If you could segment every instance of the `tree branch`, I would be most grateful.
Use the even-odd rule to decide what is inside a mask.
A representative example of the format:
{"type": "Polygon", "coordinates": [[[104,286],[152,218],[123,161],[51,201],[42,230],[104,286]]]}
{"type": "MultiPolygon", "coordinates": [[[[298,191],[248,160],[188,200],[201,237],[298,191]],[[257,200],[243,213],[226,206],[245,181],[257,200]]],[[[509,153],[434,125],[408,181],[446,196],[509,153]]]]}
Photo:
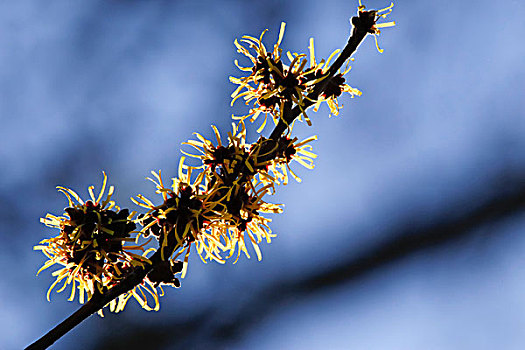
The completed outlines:
{"type": "MultiPolygon", "coordinates": [[[[38,340],[26,348],[31,350],[38,349],[44,349],[48,347],[79,324],[88,317],[102,308],[120,295],[131,290],[136,286],[142,283],[147,274],[162,260],[160,254],[163,249],[159,249],[151,258],[152,264],[144,267],[137,267],[119,283],[103,294],[95,295],[87,302],[69,317],[59,324],[38,340]]],[[[292,123],[302,112],[314,104],[336,73],[344,63],[355,51],[366,36],[370,32],[370,28],[375,24],[375,11],[358,11],[358,17],[352,17],[353,30],[352,34],[342,52],[326,73],[326,78],[322,80],[306,98],[302,107],[296,106],[292,109],[287,107],[281,119],[270,135],[270,139],[277,141],[281,138],[288,125],[292,123]]],[[[166,251],[171,253],[165,256],[171,256],[175,249],[180,247],[174,245],[166,251]]]]}

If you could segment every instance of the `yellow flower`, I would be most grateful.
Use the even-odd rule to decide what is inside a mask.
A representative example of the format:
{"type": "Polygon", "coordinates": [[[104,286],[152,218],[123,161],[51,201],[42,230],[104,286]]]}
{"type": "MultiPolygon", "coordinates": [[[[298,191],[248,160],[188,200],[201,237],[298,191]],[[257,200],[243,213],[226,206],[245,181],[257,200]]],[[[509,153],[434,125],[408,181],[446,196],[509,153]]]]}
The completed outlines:
{"type": "MultiPolygon", "coordinates": [[[[310,120],[306,113],[305,100],[309,100],[316,103],[314,111],[318,110],[320,103],[327,102],[332,114],[337,115],[340,108],[337,102],[337,98],[343,92],[348,92],[351,96],[360,95],[360,91],[347,85],[343,76],[350,70],[350,66],[332,78],[324,88],[320,96],[313,101],[309,95],[327,76],[331,61],[341,50],[335,50],[326,60],[316,61],[313,38],[310,39],[308,61],[305,54],[287,52],[287,57],[290,62],[289,66],[285,65],[281,58],[281,50],[279,46],[283,38],[285,25],[282,23],[278,41],[272,52],[268,52],[262,41],[265,30],[259,39],[249,36],[243,36],[241,42],[248,45],[247,49],[236,40],[235,44],[239,52],[248,57],[252,61],[253,67],[241,67],[235,59],[235,63],[241,71],[249,72],[249,76],[238,78],[230,76],[230,81],[240,86],[232,94],[232,105],[238,99],[242,97],[247,105],[253,102],[253,106],[246,116],[233,118],[243,120],[250,118],[251,123],[257,119],[259,115],[264,114],[264,119],[257,132],[261,132],[266,125],[269,114],[276,125],[282,115],[286,104],[295,104],[301,109],[302,115],[295,120],[304,121],[311,125],[310,120]],[[254,56],[249,49],[255,52],[254,56]]],[[[290,133],[293,128],[293,124],[288,126],[290,133]]]]}
{"type": "Polygon", "coordinates": [[[61,292],[71,285],[70,301],[74,300],[78,288],[79,303],[83,303],[97,293],[102,293],[112,286],[132,268],[150,263],[146,257],[130,252],[134,250],[144,250],[142,245],[125,245],[136,240],[130,236],[136,226],[131,220],[134,213],[129,213],[128,209],[121,209],[110,199],[115,189],[111,185],[105,199],[103,198],[107,183],[107,178],[105,172],[103,184],[99,194],[95,197],[93,185],[88,188],[90,199],[84,202],[77,193],[70,189],[63,187],[57,187],[68,199],[68,205],[63,216],[48,214],[41,220],[46,226],[59,229],[59,234],[55,237],[43,240],[33,249],[42,251],[49,260],[39,269],[38,273],[56,264],[61,265],[60,269],[51,274],[55,278],[46,295],[49,301],[51,291],[62,282],[62,285],[57,292],[61,292]]]}
{"type": "Polygon", "coordinates": [[[272,114],[275,124],[278,120],[278,107],[281,102],[275,95],[275,83],[272,76],[280,72],[281,76],[284,66],[281,60],[281,56],[282,50],[279,46],[282,41],[284,33],[285,23],[282,23],[277,42],[272,52],[268,52],[262,41],[263,37],[267,30],[263,31],[259,39],[251,36],[243,36],[241,41],[255,52],[255,56],[251,54],[249,50],[240,44],[237,39],[233,42],[237,48],[237,52],[241,53],[250,59],[253,65],[252,67],[241,67],[236,59],[233,63],[242,71],[251,73],[246,77],[240,78],[230,77],[230,81],[240,86],[232,93],[232,106],[237,98],[243,97],[248,105],[252,100],[256,100],[254,107],[247,116],[236,118],[243,120],[249,116],[252,116],[250,121],[254,122],[261,113],[265,114],[264,122],[259,130],[262,130],[266,124],[268,113],[272,114]],[[244,88],[245,92],[241,93],[244,88]]]}
{"type": "Polygon", "coordinates": [[[288,172],[298,181],[302,181],[290,168],[289,164],[293,159],[308,168],[313,169],[313,160],[316,156],[311,150],[310,142],[316,139],[315,135],[301,142],[284,137],[275,142],[261,137],[255,144],[246,144],[246,128],[241,120],[238,125],[233,124],[233,131],[228,134],[228,143],[224,145],[217,129],[213,127],[217,145],[196,132],[197,140],[191,140],[186,143],[199,153],[195,154],[182,151],[185,155],[199,159],[203,165],[196,167],[186,166],[186,168],[201,172],[196,177],[196,181],[202,184],[205,189],[199,197],[202,203],[203,228],[197,236],[195,243],[198,251],[202,258],[224,262],[222,252],[228,252],[228,258],[237,253],[237,260],[242,250],[249,257],[247,249],[248,237],[259,258],[261,257],[258,245],[263,240],[270,242],[272,235],[268,224],[270,220],[259,213],[279,213],[283,211],[280,206],[268,203],[263,198],[265,194],[274,194],[276,185],[288,182],[288,172]]]}
{"type": "Polygon", "coordinates": [[[198,195],[202,189],[201,183],[191,183],[191,168],[187,174],[188,167],[184,166],[184,157],[179,164],[179,179],[174,179],[171,188],[165,186],[162,179],[161,173],[152,172],[154,178],[148,178],[156,184],[157,193],[162,195],[163,202],[159,205],[155,205],[147,198],[139,194],[136,199],[132,198],[133,203],[148,209],[148,213],[137,216],[137,222],[143,226],[137,239],[141,236],[147,237],[152,234],[159,242],[161,251],[161,260],[166,262],[175,259],[179,254],[172,258],[172,251],[165,253],[170,242],[176,242],[176,249],[187,248],[182,271],[182,277],[186,272],[190,246],[195,240],[203,225],[202,195],[198,195]]]}
{"type": "Polygon", "coordinates": [[[298,182],[303,181],[290,169],[290,161],[296,161],[308,169],[313,169],[314,167],[313,160],[318,156],[312,152],[312,147],[309,143],[317,139],[317,136],[312,136],[300,142],[295,138],[291,139],[287,137],[284,137],[279,140],[276,158],[268,166],[269,173],[273,175],[276,179],[276,183],[282,183],[285,185],[289,183],[288,173],[298,182]]]}
{"type": "MultiPolygon", "coordinates": [[[[254,122],[261,113],[266,114],[262,126],[256,131],[261,132],[266,124],[268,113],[272,116],[274,123],[277,123],[286,103],[294,103],[298,105],[303,105],[303,99],[311,89],[314,83],[318,81],[318,77],[312,75],[320,66],[311,66],[305,69],[307,62],[305,54],[292,54],[288,51],[287,56],[290,61],[290,65],[285,65],[281,58],[282,50],[279,46],[284,35],[285,23],[282,22],[278,40],[272,52],[268,52],[262,42],[264,30],[259,39],[249,36],[243,36],[241,41],[254,51],[256,55],[252,55],[248,49],[243,46],[235,39],[235,43],[238,52],[248,57],[252,61],[253,67],[241,67],[235,59],[236,66],[242,71],[251,73],[246,77],[242,78],[230,77],[230,81],[240,86],[232,94],[232,105],[238,98],[243,97],[247,105],[254,100],[254,106],[247,116],[235,118],[243,120],[251,116],[250,120],[254,122]],[[242,92],[243,88],[247,91],[242,92]]],[[[306,122],[311,123],[305,115],[306,122]]]]}
{"type": "Polygon", "coordinates": [[[258,244],[264,240],[270,243],[272,237],[275,237],[268,225],[271,220],[259,214],[264,213],[280,213],[283,209],[278,205],[268,203],[263,200],[263,196],[267,193],[269,185],[265,185],[253,178],[249,182],[243,183],[237,182],[228,186],[217,184],[211,191],[203,203],[207,211],[214,214],[209,216],[210,220],[206,222],[204,227],[195,243],[198,252],[203,260],[214,260],[220,263],[231,257],[237,252],[237,261],[242,250],[248,258],[250,256],[246,248],[247,239],[249,239],[260,261],[262,257],[258,244]],[[222,256],[223,251],[227,253],[226,257],[222,256]]]}
{"type": "MultiPolygon", "coordinates": [[[[359,90],[348,85],[344,77],[351,69],[351,68],[348,64],[344,71],[340,72],[330,79],[315,102],[313,110],[317,112],[322,102],[326,102],[330,110],[333,115],[338,115],[341,107],[338,105],[337,98],[344,92],[350,93],[351,97],[362,95],[359,90]]],[[[316,61],[314,45],[314,39],[310,38],[309,50],[310,56],[310,66],[316,69],[305,75],[305,79],[312,85],[319,83],[326,78],[326,75],[330,67],[331,60],[341,51],[338,49],[334,50],[327,60],[321,60],[318,64],[316,61]]],[[[303,115],[306,115],[305,111],[303,109],[303,115]]]]}

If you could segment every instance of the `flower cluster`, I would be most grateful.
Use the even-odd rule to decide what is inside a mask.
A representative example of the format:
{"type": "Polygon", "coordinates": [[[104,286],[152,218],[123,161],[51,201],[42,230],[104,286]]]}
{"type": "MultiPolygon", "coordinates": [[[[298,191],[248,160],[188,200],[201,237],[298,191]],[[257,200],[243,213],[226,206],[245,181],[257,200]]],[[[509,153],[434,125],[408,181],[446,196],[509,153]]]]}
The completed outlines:
{"type": "Polygon", "coordinates": [[[326,83],[322,92],[315,100],[317,110],[322,102],[326,102],[334,115],[338,114],[340,108],[336,99],[344,92],[348,92],[351,96],[360,95],[360,91],[347,85],[344,75],[350,70],[350,66],[332,78],[326,81],[331,60],[341,51],[336,49],[326,60],[316,61],[313,38],[310,39],[309,50],[309,61],[306,54],[293,53],[288,51],[286,57],[291,62],[287,66],[282,59],[282,50],[280,46],[284,35],[285,23],[282,22],[277,42],[274,46],[273,51],[268,51],[263,43],[263,37],[267,30],[263,31],[259,38],[246,35],[239,41],[234,42],[238,52],[246,56],[252,63],[252,67],[241,67],[236,59],[235,64],[241,71],[250,73],[242,78],[230,77],[230,81],[239,86],[232,94],[232,105],[238,99],[242,97],[248,106],[252,102],[252,107],[247,115],[236,119],[244,120],[249,117],[252,122],[256,120],[261,113],[265,115],[263,123],[257,131],[260,132],[265,128],[269,113],[275,124],[279,121],[287,105],[295,104],[302,109],[302,114],[306,122],[311,126],[311,122],[306,113],[306,106],[305,101],[312,100],[311,94],[319,84],[326,83]]]}
{"type": "Polygon", "coordinates": [[[270,52],[263,43],[264,30],[260,37],[244,36],[234,43],[238,52],[246,56],[253,65],[242,68],[236,60],[235,64],[246,74],[242,77],[231,77],[230,81],[238,86],[232,95],[232,104],[241,97],[251,108],[246,116],[234,117],[233,129],[224,141],[216,127],[211,126],[216,140],[209,140],[199,133],[194,134],[196,139],[185,142],[177,178],[173,178],[170,185],[164,184],[161,172],[152,172],[152,180],[160,197],[158,205],[141,194],[131,199],[147,211],[136,216],[128,210],[117,207],[111,199],[114,190],[112,185],[104,199],[107,180],[105,173],[101,191],[96,198],[92,187],[89,187],[90,200],[84,202],[73,190],[58,187],[70,200],[63,216],[48,215],[41,220],[45,225],[59,229],[59,235],[44,240],[34,248],[43,252],[49,259],[38,272],[57,264],[63,266],[53,273],[55,280],[49,289],[48,294],[61,282],[59,292],[72,285],[70,300],[74,300],[77,288],[80,302],[111,291],[119,295],[108,301],[110,311],[120,312],[132,296],[147,310],[158,310],[163,285],[181,287],[177,275],[185,276],[192,246],[204,262],[212,260],[221,263],[232,257],[237,261],[243,252],[248,258],[252,249],[260,260],[262,256],[259,244],[264,241],[270,243],[275,236],[271,231],[269,213],[282,213],[283,206],[267,202],[265,196],[274,194],[280,184],[288,184],[290,176],[301,181],[289,165],[294,161],[312,170],[315,156],[310,145],[316,135],[301,141],[291,136],[294,120],[303,120],[312,125],[305,110],[312,106],[315,112],[324,101],[333,115],[338,115],[340,107],[337,100],[345,91],[351,96],[360,95],[360,91],[347,85],[345,76],[351,68],[340,69],[367,34],[377,36],[380,28],[391,26],[393,22],[380,24],[376,22],[391,12],[392,5],[382,10],[366,11],[359,1],[358,16],[352,19],[352,24],[361,36],[352,49],[350,40],[343,51],[335,50],[325,61],[315,58],[313,38],[308,45],[309,55],[289,52],[285,53],[290,64],[283,63],[281,44],[286,26],[283,22],[276,44],[270,52]],[[255,121],[262,113],[265,119],[257,132],[262,133],[269,116],[277,126],[269,137],[260,136],[254,143],[247,142],[245,120],[255,121]],[[126,281],[133,284],[119,289],[126,281]],[[158,245],[152,248],[150,242],[158,245]]]}
{"type": "MultiPolygon", "coordinates": [[[[70,189],[58,186],[59,191],[66,195],[69,204],[63,216],[48,214],[40,221],[46,225],[59,230],[58,236],[43,240],[33,249],[42,251],[49,259],[40,269],[38,273],[56,264],[63,266],[53,273],[55,280],[48,290],[47,297],[49,301],[51,291],[59,284],[63,283],[57,292],[61,292],[71,285],[70,301],[74,299],[78,288],[78,299],[82,303],[96,294],[101,294],[117,283],[135,266],[144,266],[150,263],[147,257],[131,252],[135,250],[144,251],[143,245],[130,245],[126,242],[136,242],[131,236],[136,226],[128,209],[121,209],[110,199],[115,189],[111,185],[105,199],[103,198],[107,183],[107,178],[104,172],[103,186],[96,198],[93,185],[89,187],[90,200],[83,201],[77,193],[70,189]]],[[[148,290],[156,297],[157,293],[150,288],[147,284],[137,286],[130,294],[135,296],[144,307],[148,308],[146,298],[141,297],[142,289],[148,290]]],[[[118,311],[123,308],[127,299],[123,296],[118,300],[110,305],[111,311],[118,311]]]]}
{"type": "MultiPolygon", "coordinates": [[[[150,235],[156,236],[161,243],[161,250],[175,243],[183,248],[170,259],[176,259],[185,251],[184,262],[187,263],[191,245],[195,244],[196,250],[204,261],[213,260],[223,264],[226,259],[235,255],[237,260],[242,252],[249,257],[248,246],[252,247],[260,260],[261,254],[258,244],[263,241],[270,242],[273,235],[268,224],[271,220],[261,214],[282,212],[281,206],[266,202],[264,196],[275,192],[275,185],[288,182],[288,172],[298,179],[288,166],[293,159],[312,169],[315,156],[310,150],[309,142],[316,138],[311,138],[301,142],[284,138],[276,142],[261,137],[258,141],[252,144],[246,143],[246,130],[242,121],[238,124],[233,124],[233,130],[228,135],[228,144],[223,144],[218,130],[213,126],[217,145],[196,132],[197,140],[191,140],[185,143],[198,153],[184,152],[187,156],[198,159],[200,165],[192,166],[185,164],[185,157],[181,159],[178,178],[174,179],[171,187],[165,187],[160,173],[152,172],[154,178],[149,179],[156,184],[157,192],[162,195],[163,203],[157,206],[140,194],[134,202],[149,210],[146,214],[140,216],[138,220],[143,227],[141,234],[146,237],[150,235]],[[271,153],[273,157],[266,159],[266,155],[271,153]]],[[[163,261],[169,258],[161,251],[163,261]]],[[[186,272],[186,263],[182,274],[186,272]]]]}

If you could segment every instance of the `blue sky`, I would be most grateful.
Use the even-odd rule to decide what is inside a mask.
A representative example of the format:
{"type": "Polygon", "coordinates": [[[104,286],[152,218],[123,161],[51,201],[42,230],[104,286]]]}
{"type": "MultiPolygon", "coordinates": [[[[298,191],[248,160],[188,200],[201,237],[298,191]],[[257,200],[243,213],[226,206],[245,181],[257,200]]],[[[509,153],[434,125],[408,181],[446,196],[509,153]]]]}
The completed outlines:
{"type": "MultiPolygon", "coordinates": [[[[306,51],[309,38],[314,37],[319,58],[344,45],[357,4],[350,1],[291,1],[248,2],[244,1],[57,1],[50,5],[31,0],[0,3],[0,161],[3,165],[0,183],[0,261],[5,276],[0,282],[0,347],[9,349],[24,346],[79,307],[57,293],[48,304],[44,295],[52,279],[49,272],[34,276],[45,257],[31,249],[38,241],[55,233],[37,221],[48,212],[60,214],[66,202],[55,190],[56,185],[71,187],[85,197],[87,186],[100,183],[104,169],[116,188],[116,199],[121,206],[134,206],[128,198],[139,193],[151,195],[154,189],[144,178],[159,168],[168,176],[176,175],[180,145],[195,131],[211,136],[210,123],[229,131],[231,114],[244,110],[240,104],[231,109],[229,95],[234,89],[227,76],[239,74],[232,62],[237,56],[233,44],[234,38],[268,29],[267,44],[274,44],[281,21],[288,22],[283,47],[293,51],[306,51]]],[[[392,15],[398,26],[384,31],[379,42],[385,53],[379,54],[369,37],[356,53],[348,83],[364,92],[360,98],[341,98],[345,108],[338,117],[329,118],[326,108],[312,116],[313,127],[298,126],[298,137],[319,135],[313,150],[319,155],[314,172],[296,167],[304,182],[283,187],[273,201],[285,204],[285,214],[273,218],[272,230],[279,236],[271,245],[262,246],[263,262],[242,260],[235,265],[204,264],[194,256],[181,290],[169,290],[159,313],[148,313],[132,306],[121,315],[90,319],[56,345],[64,350],[81,341],[89,347],[124,323],[123,332],[140,326],[182,322],[212,308],[217,323],[224,322],[218,315],[226,315],[268,285],[327,269],[337,262],[382,242],[401,226],[423,226],[475,206],[509,182],[523,182],[525,171],[524,58],[525,6],[520,1],[397,2],[392,15]]],[[[437,349],[524,348],[523,328],[525,323],[523,214],[480,227],[462,242],[418,253],[359,279],[310,296],[299,296],[261,318],[236,338],[218,346],[237,348],[298,348],[437,349]]],[[[384,7],[387,2],[367,1],[367,7],[384,7]]]]}

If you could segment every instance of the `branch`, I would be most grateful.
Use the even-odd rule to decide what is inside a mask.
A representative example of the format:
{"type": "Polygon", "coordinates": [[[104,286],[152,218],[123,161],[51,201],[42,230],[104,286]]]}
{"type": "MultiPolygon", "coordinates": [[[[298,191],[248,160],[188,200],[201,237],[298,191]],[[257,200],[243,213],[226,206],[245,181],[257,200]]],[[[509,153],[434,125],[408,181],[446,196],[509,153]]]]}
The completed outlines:
{"type": "MultiPolygon", "coordinates": [[[[28,349],[44,349],[48,347],[83,321],[88,317],[102,308],[120,295],[131,290],[136,286],[142,283],[147,274],[158,264],[164,260],[160,257],[163,249],[159,249],[150,259],[153,264],[142,267],[135,267],[130,274],[125,277],[116,285],[102,294],[94,294],[92,298],[69,317],[59,324],[38,340],[26,348],[28,349]]],[[[377,19],[376,15],[377,11],[364,11],[360,9],[357,17],[352,18],[353,29],[350,37],[342,52],[325,74],[325,78],[319,82],[305,100],[303,106],[296,105],[293,109],[289,104],[284,109],[283,114],[274,130],[271,134],[270,139],[278,141],[283,137],[283,133],[286,129],[303,111],[312,106],[319,97],[341,67],[350,57],[356,50],[368,33],[375,34],[374,26],[377,19]]],[[[174,251],[181,247],[173,242],[167,247],[165,247],[164,256],[171,256],[174,251]]]]}

